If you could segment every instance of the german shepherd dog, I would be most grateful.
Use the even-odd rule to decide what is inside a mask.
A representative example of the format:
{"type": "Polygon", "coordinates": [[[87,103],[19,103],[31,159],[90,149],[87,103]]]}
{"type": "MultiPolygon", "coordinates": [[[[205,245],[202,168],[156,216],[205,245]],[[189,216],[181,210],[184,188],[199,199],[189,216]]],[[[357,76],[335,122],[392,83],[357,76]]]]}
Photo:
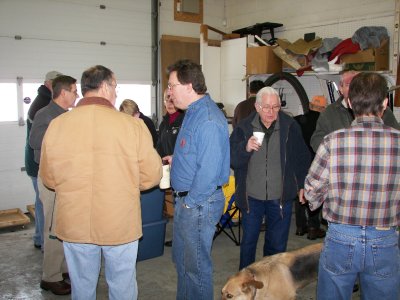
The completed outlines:
{"type": "Polygon", "coordinates": [[[229,278],[222,290],[222,300],[232,299],[235,300],[257,300],[261,299],[278,300],[292,300],[296,298],[296,291],[317,279],[317,275],[319,259],[323,244],[318,243],[294,251],[282,253],[265,257],[261,260],[250,265],[229,278]]]}

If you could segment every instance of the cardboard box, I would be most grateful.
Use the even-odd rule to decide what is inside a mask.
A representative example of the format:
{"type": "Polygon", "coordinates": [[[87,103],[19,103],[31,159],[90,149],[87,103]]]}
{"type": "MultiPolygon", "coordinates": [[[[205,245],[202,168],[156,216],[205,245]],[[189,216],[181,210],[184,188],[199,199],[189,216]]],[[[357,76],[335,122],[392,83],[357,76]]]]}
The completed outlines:
{"type": "MultiPolygon", "coordinates": [[[[296,72],[296,69],[294,68],[286,62],[284,61],[282,61],[282,71],[285,72],[296,72]]],[[[294,57],[299,65],[301,66],[299,67],[305,67],[307,63],[307,60],[305,56],[294,56],[294,57]]]]}
{"type": "Polygon", "coordinates": [[[142,225],[143,233],[143,237],[139,240],[137,261],[140,261],[161,256],[163,255],[164,251],[164,244],[165,234],[167,219],[162,219],[161,221],[145,224],[142,225]]]}
{"type": "Polygon", "coordinates": [[[173,217],[174,213],[174,200],[171,189],[165,191],[164,211],[164,215],[168,217],[173,217]]]}
{"type": "Polygon", "coordinates": [[[389,70],[389,40],[384,40],[379,48],[372,49],[368,49],[352,54],[345,54],[340,57],[341,63],[346,63],[345,70],[380,71],[384,71],[389,70]]]}
{"type": "Polygon", "coordinates": [[[247,75],[262,74],[271,74],[281,72],[282,66],[282,61],[273,51],[273,47],[269,46],[262,46],[258,47],[251,47],[247,48],[246,53],[246,71],[247,75]]]}

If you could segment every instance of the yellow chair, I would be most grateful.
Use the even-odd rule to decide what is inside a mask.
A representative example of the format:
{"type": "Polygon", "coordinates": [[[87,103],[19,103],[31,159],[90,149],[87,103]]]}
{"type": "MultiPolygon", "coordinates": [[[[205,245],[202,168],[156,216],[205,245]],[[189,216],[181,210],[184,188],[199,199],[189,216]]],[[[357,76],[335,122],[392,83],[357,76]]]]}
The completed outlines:
{"type": "Polygon", "coordinates": [[[224,214],[222,215],[213,238],[214,239],[223,232],[234,242],[237,246],[240,245],[240,210],[235,204],[234,200],[235,182],[234,176],[230,176],[228,183],[223,186],[223,191],[226,199],[225,203],[224,214]],[[233,232],[234,222],[238,227],[238,238],[236,235],[234,231],[233,232]],[[226,230],[229,229],[229,232],[226,230]],[[236,220],[233,222],[232,220],[236,220]]]}

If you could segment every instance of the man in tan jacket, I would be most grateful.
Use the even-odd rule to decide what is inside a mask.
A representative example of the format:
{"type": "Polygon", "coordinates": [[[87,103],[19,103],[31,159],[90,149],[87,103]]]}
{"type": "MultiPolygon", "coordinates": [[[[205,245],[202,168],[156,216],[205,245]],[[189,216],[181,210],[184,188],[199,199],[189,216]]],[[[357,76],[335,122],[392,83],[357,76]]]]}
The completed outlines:
{"type": "Polygon", "coordinates": [[[140,190],[146,190],[158,184],[161,177],[161,159],[154,148],[151,136],[143,121],[115,110],[114,106],[116,98],[116,79],[112,71],[105,67],[99,65],[88,69],[82,74],[81,87],[84,96],[73,110],[52,121],[43,140],[39,175],[46,186],[55,189],[57,196],[57,209],[55,219],[57,237],[64,241],[64,250],[69,270],[72,287],[72,299],[96,299],[96,289],[101,263],[101,252],[104,256],[106,280],[108,284],[110,299],[137,299],[136,262],[139,239],[142,235],[140,201],[140,190]]]}

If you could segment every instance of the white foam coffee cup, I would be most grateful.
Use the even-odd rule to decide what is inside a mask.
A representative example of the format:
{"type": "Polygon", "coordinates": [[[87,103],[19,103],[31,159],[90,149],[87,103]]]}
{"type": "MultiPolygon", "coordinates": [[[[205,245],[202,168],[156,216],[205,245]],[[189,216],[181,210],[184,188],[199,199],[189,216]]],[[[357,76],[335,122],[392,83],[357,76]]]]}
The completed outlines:
{"type": "Polygon", "coordinates": [[[162,177],[159,185],[160,189],[166,189],[170,188],[170,165],[168,164],[162,166],[162,177]]]}
{"type": "Polygon", "coordinates": [[[259,145],[263,145],[262,144],[265,134],[264,132],[253,132],[253,136],[255,136],[259,145]]]}

